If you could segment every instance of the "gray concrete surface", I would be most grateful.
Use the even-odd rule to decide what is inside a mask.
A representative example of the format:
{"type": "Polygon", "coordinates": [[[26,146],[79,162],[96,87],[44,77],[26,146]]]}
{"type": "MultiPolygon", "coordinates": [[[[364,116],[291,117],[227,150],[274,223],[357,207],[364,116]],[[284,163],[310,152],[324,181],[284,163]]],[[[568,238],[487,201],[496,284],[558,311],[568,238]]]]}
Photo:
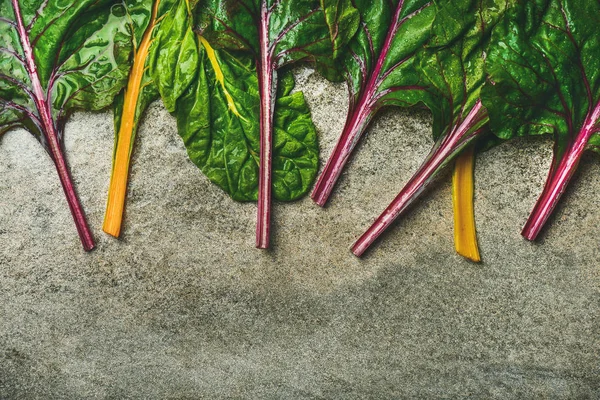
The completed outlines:
{"type": "MultiPolygon", "coordinates": [[[[203,177],[187,158],[172,119],[159,104],[153,104],[142,124],[134,156],[123,239],[111,239],[100,231],[108,183],[113,137],[110,113],[76,114],[66,126],[66,149],[78,190],[99,246],[90,254],[83,253],[51,162],[32,137],[22,131],[7,133],[0,142],[0,399],[195,399],[199,398],[330,399],[396,398],[565,399],[600,398],[600,332],[598,321],[600,306],[600,209],[600,162],[588,155],[544,237],[537,245],[526,242],[518,234],[542,187],[551,156],[551,142],[544,140],[517,141],[481,155],[477,161],[476,210],[483,264],[469,263],[453,253],[450,182],[447,175],[362,261],[351,255],[347,248],[397,192],[431,147],[427,112],[390,110],[381,113],[347,169],[329,207],[320,210],[309,200],[275,206],[273,249],[267,252],[254,250],[255,204],[236,204],[203,177]]],[[[313,110],[326,158],[343,124],[346,101],[344,85],[329,85],[309,70],[299,70],[298,77],[313,110]]]]}

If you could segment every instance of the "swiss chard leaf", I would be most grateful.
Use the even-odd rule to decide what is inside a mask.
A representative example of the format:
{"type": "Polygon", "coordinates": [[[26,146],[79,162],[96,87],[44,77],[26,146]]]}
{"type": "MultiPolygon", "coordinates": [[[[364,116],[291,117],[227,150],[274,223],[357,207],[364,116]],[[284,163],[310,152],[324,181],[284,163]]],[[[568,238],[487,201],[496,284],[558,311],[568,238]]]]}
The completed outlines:
{"type": "MultiPolygon", "coordinates": [[[[208,178],[239,201],[256,201],[258,194],[258,173],[260,145],[258,120],[260,102],[256,69],[252,58],[222,50],[214,50],[204,38],[200,37],[201,54],[200,61],[193,83],[178,101],[175,114],[177,118],[179,132],[183,139],[191,160],[205,173],[208,178]]],[[[298,92],[292,93],[294,82],[292,74],[287,72],[280,77],[274,117],[273,152],[273,194],[276,199],[284,201],[294,200],[307,193],[318,170],[318,144],[316,131],[302,93],[298,92]]]]}
{"type": "Polygon", "coordinates": [[[126,88],[118,97],[114,107],[116,133],[113,166],[103,229],[107,233],[118,237],[120,233],[126,194],[130,162],[134,140],[140,118],[150,103],[160,97],[168,110],[173,112],[177,100],[192,82],[195,75],[199,57],[195,35],[193,31],[192,0],[126,0],[125,5],[125,13],[124,18],[132,35],[134,44],[131,67],[126,88]]]}
{"type": "Polygon", "coordinates": [[[415,55],[424,45],[430,37],[431,26],[434,19],[435,11],[431,0],[394,1],[384,0],[353,0],[360,14],[361,22],[358,32],[350,42],[348,50],[340,60],[349,89],[349,109],[345,126],[337,143],[313,190],[311,196],[316,203],[322,206],[326,203],[351,153],[373,117],[381,106],[388,105],[409,106],[426,101],[430,97],[415,66],[415,55]]]}
{"type": "Polygon", "coordinates": [[[301,61],[311,61],[320,64],[323,70],[331,69],[332,64],[329,60],[339,53],[358,23],[358,15],[348,0],[247,0],[209,0],[202,9],[200,20],[200,30],[210,41],[230,49],[246,52],[253,57],[258,75],[258,84],[260,100],[259,118],[260,124],[257,237],[256,246],[260,248],[269,247],[271,199],[273,170],[273,151],[276,146],[273,142],[273,118],[277,109],[276,99],[278,79],[277,71],[284,66],[301,61]]]}
{"type": "Polygon", "coordinates": [[[435,2],[437,11],[432,28],[433,34],[431,40],[417,56],[422,78],[421,84],[430,95],[423,100],[433,115],[435,145],[428,156],[413,176],[390,205],[366,232],[359,239],[352,248],[353,254],[360,256],[392,222],[412,204],[443,167],[453,160],[461,151],[488,132],[488,115],[480,100],[480,93],[485,81],[484,63],[485,59],[485,52],[490,40],[492,29],[515,0],[468,0],[462,1],[440,0],[435,2]]]}
{"type": "Polygon", "coordinates": [[[62,149],[62,130],[68,114],[76,109],[98,110],[108,106],[124,84],[127,73],[125,66],[130,48],[130,40],[122,15],[123,10],[115,1],[81,0],[74,2],[65,2],[57,0],[0,0],[0,106],[0,134],[14,127],[22,127],[30,131],[46,149],[54,162],[84,248],[90,251],[94,246],[94,241],[86,221],[85,216],[74,189],[62,149]]]}
{"type": "Polygon", "coordinates": [[[598,151],[600,107],[600,40],[597,29],[600,24],[600,3],[595,0],[533,0],[519,3],[494,31],[487,60],[487,67],[491,84],[485,87],[482,100],[489,111],[491,127],[500,138],[510,138],[516,136],[550,134],[555,140],[554,157],[545,187],[522,232],[527,239],[534,241],[552,212],[574,173],[585,149],[598,151]]]}

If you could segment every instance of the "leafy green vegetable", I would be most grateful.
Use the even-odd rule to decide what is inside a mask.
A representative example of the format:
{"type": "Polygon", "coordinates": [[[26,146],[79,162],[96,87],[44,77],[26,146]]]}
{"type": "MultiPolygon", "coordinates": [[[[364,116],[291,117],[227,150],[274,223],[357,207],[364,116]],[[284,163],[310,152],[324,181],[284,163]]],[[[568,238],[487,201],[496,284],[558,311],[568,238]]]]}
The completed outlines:
{"type": "Polygon", "coordinates": [[[70,112],[76,109],[100,110],[111,104],[115,95],[121,90],[127,76],[126,65],[131,45],[122,15],[122,7],[116,6],[115,1],[83,0],[68,2],[57,0],[0,0],[0,105],[0,134],[14,127],[21,127],[30,131],[46,149],[54,162],[85,251],[93,249],[94,241],[72,183],[63,152],[61,142],[63,126],[70,112]]]}
{"type": "Polygon", "coordinates": [[[431,96],[424,98],[424,102],[433,113],[435,145],[421,166],[390,205],[354,245],[351,251],[359,257],[397,217],[402,214],[441,170],[468,146],[486,135],[488,131],[488,115],[480,100],[480,91],[485,82],[484,61],[492,30],[504,13],[514,0],[441,0],[436,2],[436,18],[432,26],[433,38],[418,56],[422,79],[421,84],[431,96]]]}
{"type": "Polygon", "coordinates": [[[597,30],[600,23],[600,3],[596,0],[530,0],[519,4],[497,27],[493,35],[488,56],[487,66],[492,84],[487,85],[483,93],[483,101],[489,111],[492,128],[499,137],[506,138],[517,136],[551,134],[555,139],[554,158],[545,187],[521,234],[531,241],[535,239],[555,207],[576,169],[583,153],[587,149],[599,152],[600,84],[600,37],[597,30]]]}
{"type": "MultiPolygon", "coordinates": [[[[205,8],[201,8],[200,31],[208,40],[228,49],[245,52],[252,56],[256,65],[260,102],[259,116],[260,126],[258,197],[257,247],[265,248],[269,247],[273,154],[274,145],[273,140],[273,119],[277,105],[276,100],[278,81],[277,71],[284,66],[301,61],[320,62],[322,69],[326,71],[332,66],[330,59],[340,50],[358,24],[358,16],[355,9],[349,5],[349,0],[341,1],[324,0],[322,5],[318,0],[208,0],[205,8]],[[327,17],[323,10],[328,10],[327,17]]],[[[242,184],[243,189],[251,186],[242,184]]]]}
{"type": "MultiPolygon", "coordinates": [[[[259,106],[258,79],[253,61],[250,57],[233,54],[224,50],[214,50],[204,38],[198,37],[202,48],[200,63],[192,84],[177,103],[175,115],[178,122],[178,130],[183,139],[191,160],[206,174],[208,178],[229,193],[233,199],[240,201],[256,201],[258,190],[259,141],[259,106]]],[[[318,143],[316,131],[302,93],[290,93],[295,83],[292,74],[288,72],[281,75],[279,84],[274,117],[273,194],[276,199],[284,201],[294,200],[307,193],[318,171],[318,143]]]]}
{"type": "Polygon", "coordinates": [[[341,60],[348,84],[350,97],[348,114],[345,126],[337,143],[313,190],[311,196],[316,203],[322,206],[326,203],[351,153],[373,117],[383,105],[411,106],[421,102],[432,102],[426,100],[430,95],[423,84],[415,65],[415,55],[424,45],[430,37],[431,26],[435,15],[431,0],[396,1],[382,0],[355,0],[354,3],[359,11],[361,19],[361,25],[355,37],[350,41],[349,49],[341,60]]]}
{"type": "Polygon", "coordinates": [[[193,28],[192,4],[187,0],[126,0],[125,5],[125,19],[132,34],[134,43],[133,58],[127,86],[115,103],[115,122],[116,136],[113,166],[103,229],[107,233],[119,237],[125,201],[130,161],[135,135],[139,121],[148,105],[160,96],[169,111],[174,112],[176,101],[192,82],[196,72],[199,57],[195,35],[193,28]]]}

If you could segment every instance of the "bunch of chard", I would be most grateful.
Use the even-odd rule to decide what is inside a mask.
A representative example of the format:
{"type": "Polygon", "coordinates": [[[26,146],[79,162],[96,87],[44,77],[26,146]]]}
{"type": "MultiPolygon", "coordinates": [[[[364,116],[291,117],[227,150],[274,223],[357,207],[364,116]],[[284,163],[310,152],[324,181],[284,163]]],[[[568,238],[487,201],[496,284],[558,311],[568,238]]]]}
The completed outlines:
{"type": "Polygon", "coordinates": [[[93,237],[87,223],[83,209],[76,194],[62,147],[62,132],[67,118],[74,109],[99,110],[110,105],[126,80],[130,39],[122,16],[123,10],[116,1],[82,0],[71,2],[55,0],[0,0],[0,134],[16,127],[24,128],[33,134],[47,151],[54,163],[84,249],[91,250],[95,246],[93,237]]]}
{"type": "Polygon", "coordinates": [[[62,147],[62,132],[67,116],[75,109],[100,110],[115,101],[115,125],[117,132],[104,230],[114,236],[120,235],[133,142],[140,118],[150,102],[160,97],[175,119],[191,160],[236,201],[258,201],[257,248],[269,247],[271,198],[293,201],[308,192],[318,169],[318,147],[316,131],[302,93],[293,92],[294,78],[285,67],[297,62],[310,61],[329,79],[346,78],[351,104],[344,130],[311,195],[320,206],[325,204],[350,155],[373,117],[382,106],[426,106],[433,112],[435,144],[429,155],[391,204],[351,249],[358,257],[401,215],[445,166],[458,157],[454,175],[455,240],[458,253],[479,261],[473,213],[473,150],[497,143],[491,133],[502,139],[528,135],[553,134],[555,139],[554,161],[545,187],[522,233],[529,240],[535,239],[557,204],[586,149],[600,149],[600,41],[593,29],[600,20],[600,4],[594,0],[213,0],[198,3],[193,0],[87,0],[62,4],[59,0],[0,0],[0,134],[18,126],[29,130],[47,150],[55,165],[85,250],[93,249],[94,241],[72,183],[62,147]]]}

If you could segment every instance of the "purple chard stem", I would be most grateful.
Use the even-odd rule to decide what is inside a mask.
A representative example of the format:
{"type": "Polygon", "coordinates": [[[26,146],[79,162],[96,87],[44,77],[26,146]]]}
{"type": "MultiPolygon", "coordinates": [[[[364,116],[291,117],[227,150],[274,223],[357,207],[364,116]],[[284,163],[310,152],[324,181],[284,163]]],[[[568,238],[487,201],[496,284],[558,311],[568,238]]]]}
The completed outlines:
{"type": "Polygon", "coordinates": [[[405,1],[401,0],[398,4],[392,20],[392,25],[388,31],[385,41],[374,68],[362,90],[358,101],[352,108],[347,118],[342,134],[318,179],[310,197],[320,206],[324,206],[329,198],[350,156],[373,116],[377,101],[377,90],[383,79],[382,72],[384,63],[401,22],[399,17],[405,1]]]}
{"type": "Polygon", "coordinates": [[[362,135],[371,119],[373,114],[371,108],[367,103],[367,96],[361,96],[359,103],[352,113],[348,115],[347,120],[341,135],[334,149],[318,179],[311,194],[311,198],[320,206],[324,206],[332,193],[333,189],[358,141],[362,135]]]}
{"type": "Polygon", "coordinates": [[[38,73],[31,44],[24,25],[18,0],[12,0],[15,15],[17,31],[24,51],[27,72],[30,78],[33,89],[34,101],[38,110],[42,126],[43,134],[48,147],[47,149],[54,163],[78,232],[83,246],[86,251],[92,250],[95,246],[94,239],[87,223],[85,215],[75,191],[63,152],[59,141],[56,127],[52,118],[50,101],[44,92],[38,73]]]}
{"type": "Polygon", "coordinates": [[[598,102],[595,107],[588,115],[581,130],[573,142],[570,143],[559,163],[551,169],[543,191],[539,198],[522,231],[522,235],[528,240],[532,241],[536,239],[549,217],[552,213],[576,170],[587,144],[591,137],[598,129],[596,126],[600,117],[600,102],[598,102]]]}

